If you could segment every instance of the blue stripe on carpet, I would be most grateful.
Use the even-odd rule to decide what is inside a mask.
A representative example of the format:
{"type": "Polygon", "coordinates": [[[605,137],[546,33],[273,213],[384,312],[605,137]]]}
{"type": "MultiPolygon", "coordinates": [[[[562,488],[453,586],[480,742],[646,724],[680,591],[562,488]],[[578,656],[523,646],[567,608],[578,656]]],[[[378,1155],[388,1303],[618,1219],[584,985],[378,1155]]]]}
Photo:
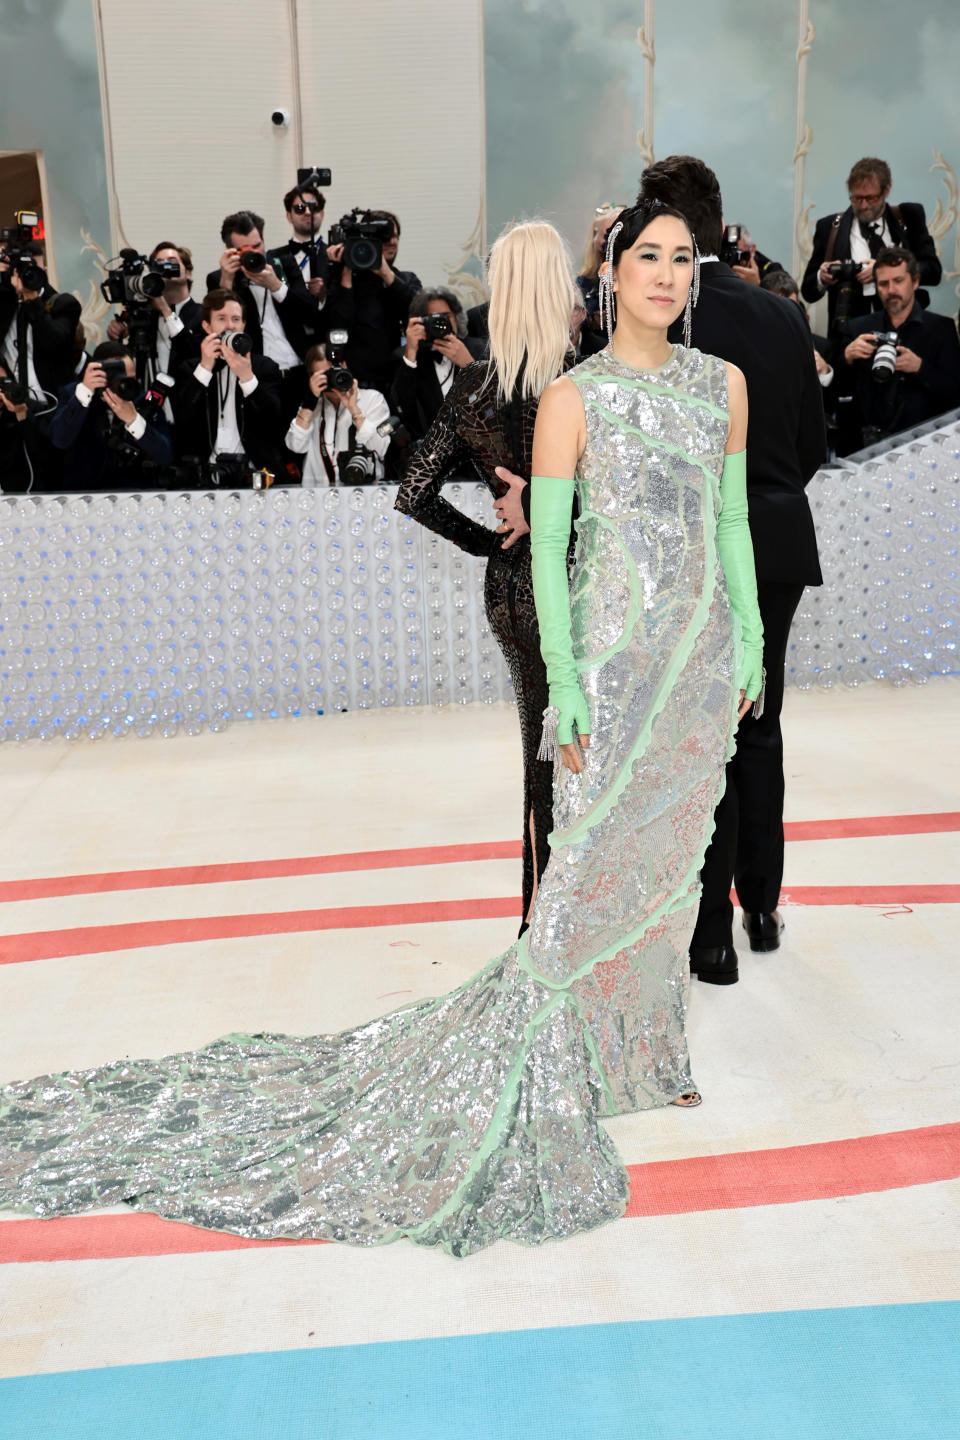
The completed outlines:
{"type": "Polygon", "coordinates": [[[110,1435],[143,1440],[425,1440],[567,1440],[815,1440],[944,1439],[960,1415],[960,1302],[783,1312],[547,1329],[248,1355],[87,1370],[11,1379],[0,1384],[0,1438],[13,1440],[101,1440],[110,1435]]]}

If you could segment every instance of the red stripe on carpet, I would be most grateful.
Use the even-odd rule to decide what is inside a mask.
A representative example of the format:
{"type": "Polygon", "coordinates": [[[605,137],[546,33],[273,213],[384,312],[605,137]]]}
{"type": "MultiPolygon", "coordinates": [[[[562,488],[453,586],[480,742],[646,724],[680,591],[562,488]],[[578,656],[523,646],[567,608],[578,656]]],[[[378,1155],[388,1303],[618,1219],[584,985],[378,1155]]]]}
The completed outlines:
{"type": "Polygon", "coordinates": [[[960,812],[940,812],[936,813],[847,818],[843,819],[786,822],[784,828],[786,841],[799,841],[940,833],[960,830],[960,812]]]}
{"type": "Polygon", "coordinates": [[[0,882],[0,900],[13,901],[79,894],[188,885],[212,884],[306,875],[458,863],[483,860],[520,858],[522,851],[520,841],[500,841],[289,858],[48,877],[0,882]]]}
{"type": "MultiPolygon", "coordinates": [[[[520,858],[521,848],[519,841],[502,841],[263,860],[47,877],[0,882],[0,900],[17,901],[87,893],[234,882],[305,875],[520,858]]],[[[960,830],[960,811],[785,823],[787,841],[936,833],[960,830]]]]}
{"type": "MultiPolygon", "coordinates": [[[[375,906],[335,907],[321,909],[168,919],[21,933],[0,938],[0,965],[94,953],[251,936],[442,922],[519,916],[521,904],[520,897],[497,897],[375,906]]],[[[887,886],[792,887],[783,891],[780,904],[802,906],[907,906],[960,903],[960,884],[907,886],[894,884],[887,886]]]]}
{"type": "Polygon", "coordinates": [[[23,933],[0,938],[0,964],[200,941],[345,928],[362,928],[505,917],[519,918],[522,903],[519,897],[502,897],[371,906],[335,907],[323,909],[169,919],[23,933]]]}
{"type": "MultiPolygon", "coordinates": [[[[631,1197],[625,1214],[633,1218],[791,1203],[890,1190],[954,1179],[960,1174],[960,1124],[947,1124],[838,1141],[784,1148],[742,1152],[629,1166],[631,1197]]],[[[165,1220],[145,1212],[125,1215],[0,1222],[0,1264],[154,1256],[325,1242],[288,1240],[258,1241],[165,1220]]]]}
{"type": "Polygon", "coordinates": [[[789,1203],[876,1192],[954,1179],[960,1176],[960,1122],[817,1144],[692,1158],[631,1167],[631,1197],[626,1214],[630,1216],[662,1215],[789,1203]]]}

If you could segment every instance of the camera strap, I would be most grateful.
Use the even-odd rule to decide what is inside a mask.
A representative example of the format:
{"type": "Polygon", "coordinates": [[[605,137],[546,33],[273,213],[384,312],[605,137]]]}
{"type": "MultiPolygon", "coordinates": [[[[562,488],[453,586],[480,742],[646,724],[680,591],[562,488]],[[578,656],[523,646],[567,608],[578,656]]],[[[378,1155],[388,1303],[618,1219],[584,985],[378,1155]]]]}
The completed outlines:
{"type": "Polygon", "coordinates": [[[824,263],[830,263],[833,259],[838,234],[840,226],[843,220],[844,212],[840,212],[834,216],[833,222],[828,237],[824,260],[824,263]]]}
{"type": "MultiPolygon", "coordinates": [[[[327,444],[325,435],[327,416],[327,399],[321,398],[321,413],[319,418],[318,431],[319,446],[321,458],[328,478],[328,482],[331,486],[336,483],[336,473],[327,444]]],[[[339,413],[335,410],[334,427],[334,434],[336,430],[336,421],[339,413]]]]}

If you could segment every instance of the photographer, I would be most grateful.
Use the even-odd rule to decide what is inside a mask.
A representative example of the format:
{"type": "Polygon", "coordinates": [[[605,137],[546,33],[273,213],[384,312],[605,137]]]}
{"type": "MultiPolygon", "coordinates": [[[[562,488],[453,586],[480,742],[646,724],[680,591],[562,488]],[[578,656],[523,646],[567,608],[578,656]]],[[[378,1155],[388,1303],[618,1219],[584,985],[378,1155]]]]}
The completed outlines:
{"type": "Polygon", "coordinates": [[[411,302],[402,357],[391,391],[391,402],[414,440],[421,439],[426,433],[450,388],[458,370],[482,357],[486,347],[482,341],[467,336],[467,319],[460,301],[450,289],[437,287],[419,291],[411,302]]]}
{"type": "MultiPolygon", "coordinates": [[[[293,233],[292,237],[286,244],[269,252],[271,257],[288,255],[296,263],[309,293],[318,305],[318,316],[325,302],[330,263],[321,233],[325,212],[325,196],[317,189],[310,186],[297,186],[288,191],[283,199],[287,221],[293,233]]],[[[315,332],[320,327],[316,319],[310,329],[315,332]]]]}
{"type": "Polygon", "coordinates": [[[351,335],[345,358],[352,371],[366,384],[388,394],[397,367],[396,350],[407,322],[411,301],[422,286],[416,274],[394,268],[401,230],[398,218],[386,210],[368,210],[343,219],[338,229],[347,233],[327,251],[332,262],[325,317],[328,329],[345,328],[351,335]],[[376,262],[371,268],[352,268],[346,261],[351,255],[350,226],[383,227],[385,238],[366,242],[376,262]]]}
{"type": "Polygon", "coordinates": [[[718,258],[728,265],[737,277],[755,285],[761,285],[767,277],[785,271],[780,263],[762,254],[758,249],[745,225],[735,223],[724,225],[724,232],[718,258]]]}
{"type": "Polygon", "coordinates": [[[148,417],[140,410],[145,394],[136,378],[133,358],[118,341],[107,341],[98,345],[80,380],[65,387],[50,423],[50,440],[65,453],[64,486],[68,489],[152,489],[166,483],[165,471],[174,457],[168,426],[160,414],[148,417]]]}
{"type": "Polygon", "coordinates": [[[377,427],[389,418],[389,409],[383,395],[375,389],[360,389],[356,380],[344,366],[332,364],[326,344],[319,344],[309,350],[305,361],[308,378],[306,393],[286,433],[285,442],[290,451],[305,458],[302,462],[302,485],[308,488],[351,481],[343,475],[347,456],[367,451],[372,461],[367,479],[383,479],[385,458],[390,442],[390,435],[380,436],[377,427]]]}
{"type": "Polygon", "coordinates": [[[245,332],[244,310],[239,298],[228,289],[215,289],[205,296],[201,306],[203,339],[198,363],[187,362],[181,367],[173,396],[178,460],[195,467],[200,481],[242,483],[253,470],[265,469],[282,478],[285,474],[279,440],[282,424],[280,376],[276,364],[269,358],[252,352],[251,339],[245,332]]]}
{"type": "MultiPolygon", "coordinates": [[[[898,205],[887,204],[892,182],[890,166],[883,160],[867,156],[854,164],[846,182],[851,203],[845,211],[824,217],[816,225],[812,252],[801,285],[802,296],[812,305],[826,292],[828,298],[829,332],[832,339],[851,320],[876,310],[875,264],[881,250],[895,245],[909,249],[917,259],[921,284],[932,286],[940,284],[942,268],[920,204],[904,202],[898,205]]],[[[930,298],[921,290],[917,300],[925,308],[930,298]]]]}
{"type": "Polygon", "coordinates": [[[254,353],[271,359],[280,370],[285,400],[294,405],[301,392],[304,380],[302,360],[317,328],[320,303],[309,291],[296,258],[285,248],[266,254],[263,238],[264,219],[253,211],[239,211],[225,217],[220,234],[226,248],[220,258],[219,269],[207,275],[208,290],[223,289],[235,292],[243,308],[245,331],[252,341],[254,353]]]}
{"type": "Polygon", "coordinates": [[[890,247],[879,252],[875,261],[875,283],[882,309],[847,324],[844,360],[853,373],[853,390],[863,426],[862,443],[867,445],[880,437],[908,429],[960,405],[960,342],[953,320],[924,309],[916,302],[921,270],[916,257],[903,247],[890,247]]]}
{"type": "Polygon", "coordinates": [[[50,284],[42,263],[42,247],[30,237],[28,228],[17,225],[7,230],[0,244],[0,355],[9,376],[25,387],[37,401],[48,395],[53,404],[61,387],[68,383],[74,372],[75,339],[81,312],[80,302],[72,295],[57,293],[50,284]]]}
{"type": "Polygon", "coordinates": [[[146,356],[145,378],[152,381],[157,374],[169,374],[200,347],[201,306],[190,295],[193,281],[192,255],[189,249],[169,241],[161,241],[151,250],[148,260],[152,267],[156,262],[176,272],[164,275],[164,288],[161,294],[137,305],[134,317],[129,306],[107,325],[107,337],[112,340],[123,341],[131,351],[141,345],[146,356]],[[131,319],[135,331],[139,332],[131,345],[131,319]]]}

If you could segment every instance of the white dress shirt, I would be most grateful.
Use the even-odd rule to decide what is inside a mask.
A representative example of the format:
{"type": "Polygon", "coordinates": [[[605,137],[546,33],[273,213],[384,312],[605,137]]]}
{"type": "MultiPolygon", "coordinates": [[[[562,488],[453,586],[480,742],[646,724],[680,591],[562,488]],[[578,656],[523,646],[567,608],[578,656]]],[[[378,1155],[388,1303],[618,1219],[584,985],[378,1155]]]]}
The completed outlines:
{"type": "MultiPolygon", "coordinates": [[[[3,346],[2,359],[8,374],[14,380],[18,379],[18,359],[17,312],[14,312],[3,346]]],[[[39,381],[34,367],[33,332],[32,326],[28,324],[26,328],[27,354],[27,385],[33,398],[44,399],[45,393],[39,381]]]]}
{"type": "MultiPolygon", "coordinates": [[[[431,349],[431,354],[434,361],[437,377],[444,399],[452,386],[456,371],[456,367],[451,358],[431,349]]],[[[403,363],[413,370],[417,369],[417,362],[410,360],[404,351],[403,358],[403,363]]]]}
{"type": "MultiPolygon", "coordinates": [[[[218,387],[219,417],[214,447],[209,458],[214,460],[217,454],[243,454],[243,445],[237,420],[236,399],[237,376],[224,362],[224,369],[216,374],[199,363],[193,373],[196,380],[206,388],[216,378],[218,387]],[[224,372],[227,376],[225,392],[223,382],[224,372]]],[[[248,397],[257,389],[258,381],[255,375],[240,384],[240,390],[243,397],[248,397]]]]}
{"type": "MultiPolygon", "coordinates": [[[[327,485],[329,481],[321,450],[320,437],[322,432],[325,446],[336,476],[337,456],[348,449],[352,417],[344,404],[337,405],[321,396],[309,428],[305,429],[294,419],[288,429],[284,442],[290,450],[306,457],[302,469],[302,486],[307,489],[327,485]]],[[[358,389],[357,404],[365,419],[356,432],[356,443],[374,453],[377,457],[376,478],[381,479],[384,473],[383,460],[389,447],[390,437],[377,434],[377,426],[389,417],[389,407],[382,393],[373,389],[358,389]]]]}
{"type": "Polygon", "coordinates": [[[263,353],[275,362],[282,371],[301,365],[300,358],[287,339],[276,307],[286,299],[289,292],[288,282],[283,281],[279,290],[273,293],[266,289],[262,290],[262,301],[256,293],[256,288],[252,289],[260,316],[263,338],[263,353]]]}

